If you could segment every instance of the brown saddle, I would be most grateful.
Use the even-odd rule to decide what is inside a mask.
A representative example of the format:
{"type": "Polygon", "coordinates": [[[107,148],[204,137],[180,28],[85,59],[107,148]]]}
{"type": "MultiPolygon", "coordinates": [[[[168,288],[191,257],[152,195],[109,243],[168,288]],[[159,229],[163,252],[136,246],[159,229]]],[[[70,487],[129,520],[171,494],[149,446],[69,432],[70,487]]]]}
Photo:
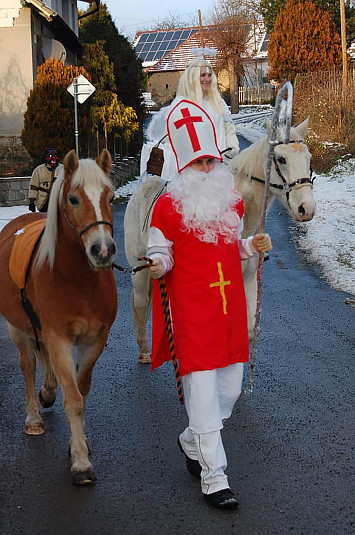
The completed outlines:
{"type": "Polygon", "coordinates": [[[46,218],[38,219],[18,230],[15,234],[15,238],[9,261],[9,270],[12,279],[18,288],[23,289],[26,284],[26,276],[33,252],[46,224],[46,218]]]}

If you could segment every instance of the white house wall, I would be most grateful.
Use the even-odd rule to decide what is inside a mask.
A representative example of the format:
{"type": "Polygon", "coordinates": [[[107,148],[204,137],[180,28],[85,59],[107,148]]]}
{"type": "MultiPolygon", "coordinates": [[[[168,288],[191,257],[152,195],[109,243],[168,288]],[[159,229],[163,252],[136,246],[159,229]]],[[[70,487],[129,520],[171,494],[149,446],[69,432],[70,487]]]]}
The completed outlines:
{"type": "MultiPolygon", "coordinates": [[[[14,25],[4,27],[0,27],[0,135],[19,135],[23,127],[23,116],[26,109],[27,98],[33,85],[31,27],[31,10],[28,8],[21,8],[18,16],[14,17],[14,25]]],[[[19,3],[13,0],[7,0],[7,5],[13,3],[19,3]]]]}

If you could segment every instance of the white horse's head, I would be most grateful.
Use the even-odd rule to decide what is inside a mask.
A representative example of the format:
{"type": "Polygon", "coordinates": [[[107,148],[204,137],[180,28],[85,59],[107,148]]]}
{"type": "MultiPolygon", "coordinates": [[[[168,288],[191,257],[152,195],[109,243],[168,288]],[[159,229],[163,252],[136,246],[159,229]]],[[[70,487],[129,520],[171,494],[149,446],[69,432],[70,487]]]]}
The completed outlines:
{"type": "MultiPolygon", "coordinates": [[[[304,141],[308,128],[309,118],[296,127],[292,127],[290,133],[290,143],[282,143],[279,132],[277,134],[277,138],[279,142],[274,149],[274,160],[271,167],[270,181],[272,193],[282,202],[284,206],[290,210],[291,214],[295,221],[308,221],[312,219],[315,213],[316,207],[315,201],[313,196],[312,187],[311,155],[304,141]]],[[[271,132],[271,121],[266,117],[267,132],[269,137],[271,132]]],[[[268,143],[264,148],[268,152],[268,143]]]]}

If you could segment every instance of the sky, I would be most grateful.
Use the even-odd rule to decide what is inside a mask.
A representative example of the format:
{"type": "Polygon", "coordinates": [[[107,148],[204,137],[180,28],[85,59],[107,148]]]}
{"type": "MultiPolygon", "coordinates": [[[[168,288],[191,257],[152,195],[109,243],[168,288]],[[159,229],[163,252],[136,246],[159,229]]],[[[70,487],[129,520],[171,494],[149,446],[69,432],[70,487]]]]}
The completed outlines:
{"type": "MultiPolygon", "coordinates": [[[[328,174],[318,175],[314,183],[314,196],[316,200],[316,213],[312,221],[291,226],[291,232],[297,247],[306,254],[308,258],[318,266],[322,277],[333,289],[346,292],[354,304],[355,290],[355,230],[354,219],[355,197],[354,179],[355,175],[355,157],[339,164],[328,174]]],[[[265,124],[264,119],[258,119],[249,123],[236,124],[237,132],[252,142],[265,133],[265,124]]],[[[20,206],[16,207],[0,207],[0,230],[13,218],[28,212],[28,206],[20,206]]],[[[116,197],[127,198],[134,192],[141,182],[140,177],[115,191],[116,197]]],[[[242,108],[241,113],[252,110],[242,108]]]]}
{"type": "MultiPolygon", "coordinates": [[[[165,1],[159,0],[131,0],[127,1],[109,0],[103,0],[107,7],[117,28],[122,35],[133,38],[137,31],[145,29],[154,29],[154,22],[169,19],[178,15],[178,19],[189,21],[194,17],[198,23],[198,10],[201,10],[202,25],[207,23],[206,18],[211,11],[214,5],[216,0],[178,0],[169,0],[165,1]]],[[[78,0],[78,6],[86,8],[88,3],[82,3],[78,0]]]]}

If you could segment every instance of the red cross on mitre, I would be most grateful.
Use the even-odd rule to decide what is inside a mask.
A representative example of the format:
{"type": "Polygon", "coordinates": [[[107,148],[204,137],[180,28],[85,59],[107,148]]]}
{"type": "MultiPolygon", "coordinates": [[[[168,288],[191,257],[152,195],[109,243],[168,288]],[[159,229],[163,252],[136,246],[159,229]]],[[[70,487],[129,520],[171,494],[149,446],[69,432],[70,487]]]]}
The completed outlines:
{"type": "Polygon", "coordinates": [[[178,171],[179,172],[195,161],[201,158],[212,158],[221,159],[221,155],[217,145],[217,141],[215,128],[211,119],[204,109],[200,106],[192,102],[185,99],[181,99],[172,108],[167,118],[167,130],[170,143],[176,159],[178,171]]]}
{"type": "Polygon", "coordinates": [[[178,129],[182,127],[182,126],[186,126],[187,130],[192,146],[194,152],[198,152],[201,148],[198,137],[196,131],[194,123],[198,123],[203,122],[202,116],[191,116],[188,108],[182,108],[181,111],[183,118],[175,121],[174,126],[178,129]]]}

